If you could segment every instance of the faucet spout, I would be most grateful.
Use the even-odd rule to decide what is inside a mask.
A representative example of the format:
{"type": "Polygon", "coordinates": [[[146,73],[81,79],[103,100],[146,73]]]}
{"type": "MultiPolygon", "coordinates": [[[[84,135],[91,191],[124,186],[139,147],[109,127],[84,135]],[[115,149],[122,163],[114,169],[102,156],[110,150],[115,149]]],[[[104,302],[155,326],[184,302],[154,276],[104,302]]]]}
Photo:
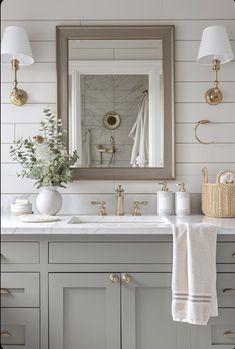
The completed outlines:
{"type": "Polygon", "coordinates": [[[116,215],[120,216],[124,215],[124,190],[121,185],[118,185],[118,188],[116,190],[116,215]]]}

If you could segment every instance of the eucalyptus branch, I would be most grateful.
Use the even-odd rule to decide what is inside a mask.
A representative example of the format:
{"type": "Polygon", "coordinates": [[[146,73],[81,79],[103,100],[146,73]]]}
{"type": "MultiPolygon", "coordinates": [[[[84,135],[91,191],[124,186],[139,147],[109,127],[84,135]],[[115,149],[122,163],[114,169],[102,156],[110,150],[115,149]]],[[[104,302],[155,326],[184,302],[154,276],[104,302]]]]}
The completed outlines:
{"type": "Polygon", "coordinates": [[[69,155],[63,142],[62,127],[62,123],[61,119],[57,119],[55,115],[48,109],[44,109],[45,121],[40,121],[40,130],[42,134],[31,138],[14,140],[11,146],[10,151],[11,156],[14,161],[18,161],[22,165],[22,170],[17,175],[23,178],[30,178],[36,180],[37,189],[43,186],[53,186],[66,187],[62,184],[72,181],[72,167],[77,161],[79,157],[76,150],[71,154],[69,155]]]}

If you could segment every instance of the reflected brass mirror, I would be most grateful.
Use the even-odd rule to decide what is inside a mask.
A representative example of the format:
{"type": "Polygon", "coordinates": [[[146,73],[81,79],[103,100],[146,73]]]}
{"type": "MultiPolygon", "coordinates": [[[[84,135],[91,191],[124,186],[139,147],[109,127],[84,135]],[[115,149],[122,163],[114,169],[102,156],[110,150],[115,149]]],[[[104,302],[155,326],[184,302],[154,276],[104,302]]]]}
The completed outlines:
{"type": "Polygon", "coordinates": [[[140,180],[157,179],[173,179],[175,175],[174,128],[174,26],[58,26],[56,31],[58,116],[62,119],[64,127],[64,138],[69,151],[76,149],[80,157],[76,165],[74,179],[110,179],[115,180],[136,179],[140,180]]]}

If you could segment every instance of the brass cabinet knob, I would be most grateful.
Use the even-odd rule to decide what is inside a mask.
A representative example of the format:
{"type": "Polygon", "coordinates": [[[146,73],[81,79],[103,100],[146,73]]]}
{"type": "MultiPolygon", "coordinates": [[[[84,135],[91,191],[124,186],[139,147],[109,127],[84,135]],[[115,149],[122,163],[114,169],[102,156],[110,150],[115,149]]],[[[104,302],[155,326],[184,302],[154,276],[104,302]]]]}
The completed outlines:
{"type": "Polygon", "coordinates": [[[224,289],[223,290],[223,294],[235,294],[235,288],[226,288],[224,289]]]}
{"type": "Polygon", "coordinates": [[[112,274],[114,273],[110,274],[110,276],[109,277],[112,283],[117,283],[119,280],[119,278],[117,274],[112,274]]]}
{"type": "Polygon", "coordinates": [[[123,283],[128,284],[130,283],[132,279],[130,275],[126,273],[125,273],[123,274],[122,275],[122,279],[123,283]]]}
{"type": "Polygon", "coordinates": [[[7,331],[2,331],[1,333],[0,331],[0,336],[3,337],[11,337],[11,333],[7,331]]]}
{"type": "Polygon", "coordinates": [[[225,332],[224,333],[224,337],[231,338],[235,338],[235,332],[231,331],[227,331],[225,332]]]}

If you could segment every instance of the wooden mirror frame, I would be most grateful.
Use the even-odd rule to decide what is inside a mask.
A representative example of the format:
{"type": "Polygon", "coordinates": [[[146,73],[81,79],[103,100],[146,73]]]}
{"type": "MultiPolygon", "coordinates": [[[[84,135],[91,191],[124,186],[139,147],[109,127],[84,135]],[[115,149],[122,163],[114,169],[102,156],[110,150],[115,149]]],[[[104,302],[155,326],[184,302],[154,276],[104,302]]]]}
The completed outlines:
{"type": "Polygon", "coordinates": [[[175,138],[174,115],[174,25],[156,25],[154,26],[56,26],[56,57],[57,79],[57,115],[62,119],[64,131],[64,140],[69,150],[69,140],[68,136],[69,132],[68,91],[68,40],[113,40],[117,39],[122,40],[162,40],[163,56],[164,100],[164,143],[163,147],[164,155],[164,167],[131,168],[75,168],[73,179],[100,180],[144,180],[175,179],[175,138]]]}

